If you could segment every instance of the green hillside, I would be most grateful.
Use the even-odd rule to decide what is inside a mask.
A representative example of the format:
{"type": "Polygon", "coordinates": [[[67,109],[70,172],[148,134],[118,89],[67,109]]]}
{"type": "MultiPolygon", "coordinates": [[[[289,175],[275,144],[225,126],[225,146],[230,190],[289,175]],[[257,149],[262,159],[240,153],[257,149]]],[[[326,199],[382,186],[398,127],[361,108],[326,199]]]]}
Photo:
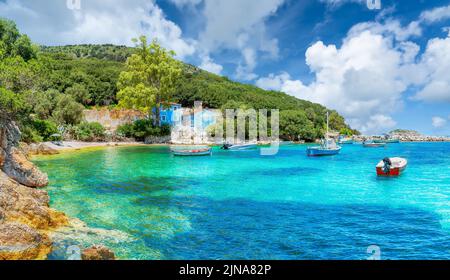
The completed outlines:
{"type": "MultiPolygon", "coordinates": [[[[3,104],[14,104],[18,109],[1,111],[5,115],[17,115],[23,125],[25,137],[34,138],[35,130],[42,130],[42,126],[53,128],[58,125],[78,125],[83,107],[102,106],[116,107],[117,82],[120,74],[124,69],[127,58],[134,53],[134,48],[110,45],[84,45],[41,47],[34,45],[25,34],[20,34],[13,22],[0,19],[0,89],[2,93],[0,100],[3,104]]],[[[282,136],[286,139],[304,139],[310,141],[323,136],[327,109],[321,105],[298,99],[280,92],[267,91],[251,85],[234,82],[227,78],[210,73],[188,64],[182,64],[182,76],[170,101],[177,102],[189,107],[196,101],[202,101],[206,107],[219,109],[230,108],[281,109],[280,128],[282,136]]],[[[358,133],[347,126],[343,117],[331,110],[330,125],[332,129],[346,133],[358,133]]],[[[11,106],[3,105],[7,109],[11,106]]]]}

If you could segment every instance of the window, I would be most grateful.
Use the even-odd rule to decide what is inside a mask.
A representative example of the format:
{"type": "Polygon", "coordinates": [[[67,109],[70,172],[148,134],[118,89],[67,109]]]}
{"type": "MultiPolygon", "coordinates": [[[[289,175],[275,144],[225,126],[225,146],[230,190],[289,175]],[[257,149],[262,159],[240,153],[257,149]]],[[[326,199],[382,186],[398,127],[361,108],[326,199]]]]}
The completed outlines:
{"type": "Polygon", "coordinates": [[[166,120],[166,116],[164,115],[162,116],[161,117],[161,121],[165,122],[166,120]]]}

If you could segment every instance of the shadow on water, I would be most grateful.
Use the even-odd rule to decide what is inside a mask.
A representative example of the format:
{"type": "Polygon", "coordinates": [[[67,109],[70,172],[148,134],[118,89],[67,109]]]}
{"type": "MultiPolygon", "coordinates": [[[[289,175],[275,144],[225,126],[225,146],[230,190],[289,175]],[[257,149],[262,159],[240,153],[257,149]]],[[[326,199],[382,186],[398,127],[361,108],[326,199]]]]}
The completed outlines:
{"type": "Polygon", "coordinates": [[[413,208],[395,208],[361,205],[335,206],[282,202],[261,202],[242,199],[218,201],[196,197],[162,197],[134,201],[139,204],[151,202],[161,208],[167,207],[171,211],[175,209],[188,218],[191,226],[189,231],[178,234],[168,240],[162,240],[156,237],[145,238],[146,246],[161,251],[166,259],[364,259],[368,257],[366,251],[368,246],[375,245],[381,247],[383,259],[448,259],[450,255],[450,241],[447,233],[441,229],[438,215],[413,208]]]}
{"type": "Polygon", "coordinates": [[[143,194],[150,195],[158,192],[165,191],[169,192],[179,190],[188,187],[190,187],[201,184],[201,182],[197,180],[193,180],[192,178],[178,177],[177,176],[171,177],[154,177],[142,176],[133,179],[132,181],[100,181],[99,184],[94,186],[93,190],[98,193],[114,193],[126,195],[129,194],[143,194]]]}

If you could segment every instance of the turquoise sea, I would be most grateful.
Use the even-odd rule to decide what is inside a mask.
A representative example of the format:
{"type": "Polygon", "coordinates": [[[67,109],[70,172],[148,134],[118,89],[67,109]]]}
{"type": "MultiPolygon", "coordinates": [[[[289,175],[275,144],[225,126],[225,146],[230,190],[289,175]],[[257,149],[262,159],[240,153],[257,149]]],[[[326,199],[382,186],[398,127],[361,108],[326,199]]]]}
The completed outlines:
{"type": "Polygon", "coordinates": [[[114,231],[99,236],[74,234],[57,240],[51,259],[67,258],[65,247],[73,245],[87,245],[102,241],[124,259],[367,259],[367,247],[374,244],[381,249],[381,259],[450,259],[450,143],[401,143],[378,149],[364,148],[360,145],[346,145],[339,156],[318,158],[306,158],[306,145],[282,146],[276,156],[260,156],[258,151],[233,152],[216,149],[211,157],[172,157],[168,147],[113,147],[37,158],[33,161],[50,176],[50,185],[48,189],[53,207],[85,222],[89,227],[114,231]],[[385,156],[401,156],[409,160],[408,170],[400,178],[380,179],[375,176],[375,164],[385,156]]]}

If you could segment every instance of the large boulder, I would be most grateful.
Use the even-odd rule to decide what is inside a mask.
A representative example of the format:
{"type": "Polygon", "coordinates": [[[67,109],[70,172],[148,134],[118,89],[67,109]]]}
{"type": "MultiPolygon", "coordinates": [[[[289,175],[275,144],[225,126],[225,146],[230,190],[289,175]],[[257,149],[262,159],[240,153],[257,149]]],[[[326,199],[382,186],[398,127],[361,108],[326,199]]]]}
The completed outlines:
{"type": "Polygon", "coordinates": [[[17,223],[4,223],[0,225],[0,260],[27,260],[46,259],[47,255],[51,252],[51,243],[48,237],[44,234],[42,234],[28,225],[17,223]]]}
{"type": "Polygon", "coordinates": [[[115,260],[115,254],[109,248],[99,245],[95,245],[91,247],[82,251],[82,255],[81,256],[82,260],[115,260]]]}
{"type": "Polygon", "coordinates": [[[7,159],[3,166],[3,170],[9,177],[26,186],[31,187],[44,187],[48,185],[48,179],[47,175],[39,170],[34,164],[30,162],[22,152],[18,148],[14,147],[10,149],[10,153],[7,155],[7,159]]]}
{"type": "Polygon", "coordinates": [[[21,150],[17,148],[20,138],[20,130],[14,122],[2,122],[0,128],[0,150],[0,167],[9,177],[26,186],[31,187],[45,187],[48,183],[48,178],[46,174],[39,171],[26,157],[21,150]]]}
{"type": "Polygon", "coordinates": [[[49,208],[49,197],[46,191],[31,188],[21,185],[7,177],[6,174],[0,171],[0,210],[3,214],[3,220],[20,222],[38,229],[46,230],[50,228],[55,228],[59,226],[66,225],[68,221],[67,217],[63,214],[49,208]]]}

